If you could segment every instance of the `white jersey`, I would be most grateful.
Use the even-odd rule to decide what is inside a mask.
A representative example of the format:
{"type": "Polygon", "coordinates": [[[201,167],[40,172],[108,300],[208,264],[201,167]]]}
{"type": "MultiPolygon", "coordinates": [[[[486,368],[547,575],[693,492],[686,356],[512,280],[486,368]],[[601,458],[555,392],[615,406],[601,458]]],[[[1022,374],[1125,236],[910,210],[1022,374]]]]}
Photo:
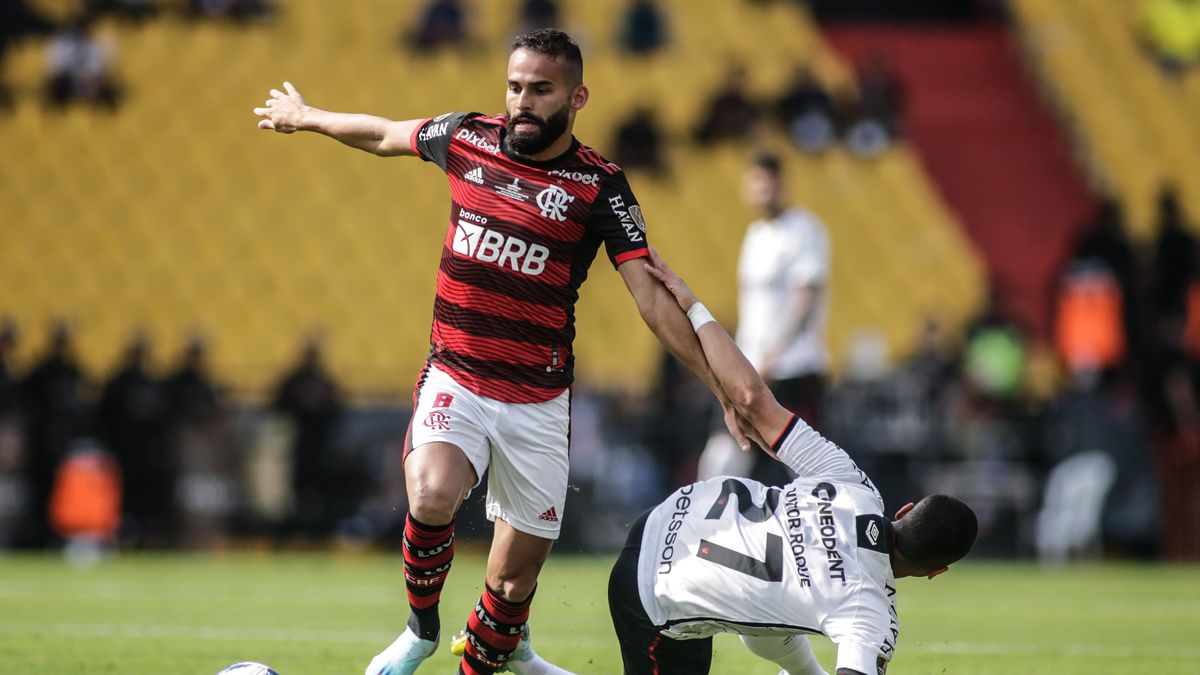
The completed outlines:
{"type": "Polygon", "coordinates": [[[844,451],[795,416],[775,445],[776,454],[800,476],[782,488],[770,488],[750,479],[721,477],[683,487],[654,509],[646,520],[638,569],[639,594],[649,618],[664,634],[677,639],[701,638],[720,632],[754,635],[805,633],[827,635],[838,647],[837,666],[872,675],[884,673],[896,646],[898,623],[895,607],[895,582],[890,563],[892,532],[879,491],[844,451]]]}
{"type": "Polygon", "coordinates": [[[767,350],[775,348],[794,319],[796,288],[815,285],[813,314],[780,355],[770,373],[762,373],[766,378],[781,379],[826,372],[829,359],[825,339],[828,310],[828,279],[830,272],[830,242],[824,226],[814,214],[801,209],[789,209],[773,219],[756,221],[750,225],[743,240],[738,267],[739,294],[736,342],[755,368],[761,370],[767,350]]]}

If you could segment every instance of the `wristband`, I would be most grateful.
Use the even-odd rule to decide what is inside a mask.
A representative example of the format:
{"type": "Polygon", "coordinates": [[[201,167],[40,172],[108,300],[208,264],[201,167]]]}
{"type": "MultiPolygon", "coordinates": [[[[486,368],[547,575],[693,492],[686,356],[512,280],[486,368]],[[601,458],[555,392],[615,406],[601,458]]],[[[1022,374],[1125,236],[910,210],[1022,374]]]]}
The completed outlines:
{"type": "Polygon", "coordinates": [[[702,326],[715,321],[715,319],[703,304],[697,301],[687,310],[687,315],[694,329],[697,333],[702,326]]]}

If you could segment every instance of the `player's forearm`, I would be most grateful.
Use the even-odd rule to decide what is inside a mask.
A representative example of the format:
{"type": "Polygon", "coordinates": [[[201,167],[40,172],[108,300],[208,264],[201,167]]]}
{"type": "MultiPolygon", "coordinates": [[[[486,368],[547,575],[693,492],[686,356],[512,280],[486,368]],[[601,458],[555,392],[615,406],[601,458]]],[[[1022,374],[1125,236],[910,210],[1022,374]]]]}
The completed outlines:
{"type": "Polygon", "coordinates": [[[708,365],[720,387],[726,392],[738,413],[747,419],[761,430],[760,420],[765,402],[771,399],[771,395],[761,376],[745,356],[722,326],[714,320],[700,327],[696,333],[708,365]]]}
{"type": "Polygon", "coordinates": [[[729,394],[723,388],[705,356],[701,343],[690,322],[675,300],[665,288],[656,286],[650,301],[639,304],[639,310],[644,320],[667,350],[692,371],[713,393],[723,404],[731,403],[729,394]]]}
{"type": "Polygon", "coordinates": [[[323,134],[349,146],[381,156],[389,156],[412,153],[408,143],[411,132],[420,121],[398,122],[381,117],[367,114],[331,112],[307,106],[302,116],[298,129],[323,134]]]}

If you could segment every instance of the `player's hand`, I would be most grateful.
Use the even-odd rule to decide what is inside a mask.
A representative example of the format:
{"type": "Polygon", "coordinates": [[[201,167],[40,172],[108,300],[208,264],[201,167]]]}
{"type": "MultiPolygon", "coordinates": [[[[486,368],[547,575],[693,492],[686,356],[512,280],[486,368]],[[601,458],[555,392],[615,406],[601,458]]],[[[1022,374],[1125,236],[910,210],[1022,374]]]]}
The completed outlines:
{"type": "Polygon", "coordinates": [[[673,295],[682,309],[686,311],[699,300],[679,275],[671,269],[652,246],[649,250],[650,262],[646,264],[646,269],[649,274],[660,281],[673,295]]]}
{"type": "Polygon", "coordinates": [[[750,452],[753,448],[752,440],[764,448],[769,455],[775,456],[768,446],[762,442],[754,427],[731,406],[722,401],[724,419],[727,429],[739,447],[744,452],[750,452]]]}
{"type": "Polygon", "coordinates": [[[258,107],[253,109],[254,114],[265,119],[258,121],[258,128],[286,134],[290,134],[301,128],[301,121],[307,106],[303,97],[290,82],[283,82],[286,93],[275,89],[270,89],[270,98],[265,103],[265,107],[258,107]]]}

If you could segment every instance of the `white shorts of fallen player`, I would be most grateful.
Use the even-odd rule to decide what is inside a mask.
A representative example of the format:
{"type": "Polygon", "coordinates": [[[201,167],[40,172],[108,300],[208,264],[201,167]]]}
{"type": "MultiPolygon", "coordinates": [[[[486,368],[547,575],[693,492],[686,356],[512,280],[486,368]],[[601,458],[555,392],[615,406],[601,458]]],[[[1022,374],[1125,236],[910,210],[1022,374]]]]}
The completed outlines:
{"type": "Polygon", "coordinates": [[[432,442],[447,442],[457,447],[467,456],[479,480],[490,467],[485,513],[490,521],[501,519],[520,532],[548,539],[557,539],[563,514],[567,486],[570,418],[570,389],[547,402],[518,404],[501,402],[470,391],[431,364],[419,391],[410,428],[409,447],[415,449],[432,442]]]}

